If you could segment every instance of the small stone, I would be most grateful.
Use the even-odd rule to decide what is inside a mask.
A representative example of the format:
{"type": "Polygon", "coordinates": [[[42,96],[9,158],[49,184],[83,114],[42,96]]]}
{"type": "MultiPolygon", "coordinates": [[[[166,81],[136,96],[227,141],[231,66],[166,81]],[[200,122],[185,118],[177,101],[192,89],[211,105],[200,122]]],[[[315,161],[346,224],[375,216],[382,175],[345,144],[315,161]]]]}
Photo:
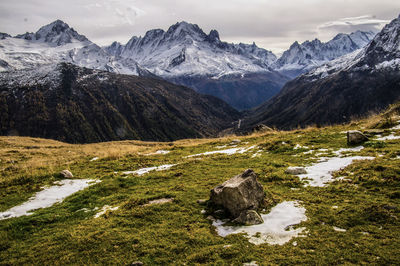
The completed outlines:
{"type": "Polygon", "coordinates": [[[197,200],[197,203],[201,205],[205,205],[206,204],[208,200],[204,199],[201,199],[197,200]]]}
{"type": "Polygon", "coordinates": [[[65,178],[73,178],[73,174],[68,170],[64,170],[60,172],[60,176],[61,175],[65,178]]]}
{"type": "Polygon", "coordinates": [[[348,131],[347,134],[347,144],[350,145],[355,145],[360,144],[366,141],[368,141],[368,137],[363,134],[363,133],[359,131],[354,130],[352,131],[348,131]]]}
{"type": "Polygon", "coordinates": [[[232,222],[234,222],[246,225],[254,225],[261,224],[264,222],[262,218],[256,211],[252,210],[248,210],[243,212],[232,222]]]}
{"type": "Polygon", "coordinates": [[[290,167],[285,170],[286,175],[287,174],[296,175],[304,174],[307,174],[307,172],[304,167],[290,167]]]}

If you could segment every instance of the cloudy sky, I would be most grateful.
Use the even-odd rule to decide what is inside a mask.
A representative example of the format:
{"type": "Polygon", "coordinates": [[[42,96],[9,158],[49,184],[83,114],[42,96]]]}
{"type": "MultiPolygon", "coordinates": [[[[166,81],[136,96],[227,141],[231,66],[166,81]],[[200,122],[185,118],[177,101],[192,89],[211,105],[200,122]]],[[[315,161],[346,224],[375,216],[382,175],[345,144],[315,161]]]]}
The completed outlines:
{"type": "Polygon", "coordinates": [[[241,42],[250,43],[255,42],[260,46],[278,53],[286,49],[296,40],[300,42],[316,38],[327,41],[340,32],[348,33],[359,29],[364,30],[379,30],[385,24],[400,14],[400,0],[394,0],[67,0],[0,0],[0,32],[6,32],[12,35],[27,32],[35,32],[42,26],[60,18],[80,33],[85,35],[91,40],[101,45],[106,45],[115,40],[125,44],[132,35],[144,35],[147,30],[155,28],[161,28],[165,30],[171,25],[179,21],[185,21],[197,24],[207,33],[212,29],[217,29],[222,40],[230,42],[241,42]]]}

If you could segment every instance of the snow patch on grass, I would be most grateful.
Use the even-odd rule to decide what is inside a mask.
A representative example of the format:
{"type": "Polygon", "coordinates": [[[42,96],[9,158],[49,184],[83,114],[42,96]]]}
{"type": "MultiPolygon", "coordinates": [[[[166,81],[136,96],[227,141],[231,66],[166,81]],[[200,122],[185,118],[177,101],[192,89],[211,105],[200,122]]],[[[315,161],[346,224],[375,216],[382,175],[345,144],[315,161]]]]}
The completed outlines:
{"type": "Polygon", "coordinates": [[[223,237],[233,234],[245,233],[250,242],[256,245],[267,243],[273,245],[282,245],[290,241],[294,237],[301,236],[305,229],[304,227],[293,229],[292,226],[307,220],[305,213],[305,208],[301,207],[297,201],[285,201],[272,208],[270,213],[261,215],[264,221],[263,224],[248,226],[227,226],[223,224],[226,222],[219,220],[214,220],[213,224],[216,228],[217,234],[223,237]]]}
{"type": "Polygon", "coordinates": [[[395,140],[400,139],[400,136],[396,136],[392,134],[384,137],[377,138],[376,140],[380,141],[391,140],[395,140]]]}
{"type": "Polygon", "coordinates": [[[94,218],[98,218],[103,215],[108,211],[113,211],[118,210],[119,206],[113,207],[112,207],[108,205],[104,205],[100,211],[94,215],[94,218]]]}
{"type": "Polygon", "coordinates": [[[0,220],[28,215],[32,215],[34,210],[50,207],[54,204],[61,202],[67,197],[91,185],[101,182],[100,180],[78,179],[66,179],[59,181],[55,182],[56,185],[46,188],[42,191],[38,192],[26,202],[20,205],[14,207],[4,212],[0,212],[0,220]]]}
{"type": "Polygon", "coordinates": [[[136,175],[135,174],[140,176],[148,173],[152,171],[162,171],[170,169],[172,167],[178,165],[176,164],[164,164],[166,165],[157,166],[153,167],[143,168],[133,171],[127,171],[123,172],[124,175],[128,175],[132,174],[136,175]]]}
{"type": "Polygon", "coordinates": [[[223,150],[211,151],[197,154],[186,156],[186,158],[202,156],[204,155],[204,156],[216,154],[221,154],[232,155],[237,153],[241,154],[253,149],[257,147],[255,146],[249,146],[251,147],[246,147],[232,148],[223,150]]]}
{"type": "Polygon", "coordinates": [[[340,157],[326,158],[326,161],[316,163],[308,167],[305,167],[307,174],[296,175],[302,180],[306,180],[309,182],[305,186],[319,187],[323,187],[333,180],[332,173],[340,170],[346,167],[352,163],[356,160],[372,160],[376,157],[370,157],[354,156],[352,157],[346,157],[342,158],[340,157]]]}

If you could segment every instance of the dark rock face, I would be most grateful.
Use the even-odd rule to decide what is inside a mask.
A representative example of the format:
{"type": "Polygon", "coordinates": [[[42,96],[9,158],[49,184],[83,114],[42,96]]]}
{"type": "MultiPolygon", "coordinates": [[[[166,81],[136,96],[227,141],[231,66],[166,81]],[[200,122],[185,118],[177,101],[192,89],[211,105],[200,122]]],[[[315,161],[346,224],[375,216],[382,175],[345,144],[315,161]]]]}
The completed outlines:
{"type": "Polygon", "coordinates": [[[28,71],[3,73],[0,76],[0,134],[5,136],[10,134],[26,136],[50,138],[73,143],[82,143],[130,139],[168,141],[184,138],[191,138],[211,136],[230,126],[231,122],[238,119],[239,113],[222,101],[214,97],[201,95],[190,89],[157,79],[115,74],[102,71],[87,69],[64,63],[59,65],[52,72],[45,71],[41,77],[28,71]],[[13,82],[29,75],[33,76],[24,83],[13,82]]]}
{"type": "MultiPolygon", "coordinates": [[[[255,210],[259,208],[263,203],[264,195],[263,187],[257,180],[257,176],[253,170],[249,169],[242,173],[232,178],[220,185],[211,190],[211,194],[210,199],[214,204],[219,205],[223,207],[228,210],[232,217],[235,218],[240,216],[242,212],[249,210],[255,210]]],[[[247,214],[243,214],[242,220],[246,218],[247,214]]],[[[253,219],[255,217],[253,215],[249,215],[249,218],[253,219]]]]}
{"type": "Polygon", "coordinates": [[[223,100],[238,110],[244,110],[252,108],[261,104],[269,99],[278,93],[282,87],[289,79],[275,72],[269,73],[257,73],[247,74],[242,77],[233,75],[224,77],[217,80],[202,76],[196,77],[187,77],[183,76],[179,77],[168,78],[169,81],[178,84],[190,87],[200,93],[214,96],[223,100]]]}
{"type": "Polygon", "coordinates": [[[347,134],[347,144],[350,145],[357,145],[362,143],[366,141],[368,141],[368,137],[364,135],[364,134],[359,131],[353,130],[355,131],[348,131],[347,134]]]}

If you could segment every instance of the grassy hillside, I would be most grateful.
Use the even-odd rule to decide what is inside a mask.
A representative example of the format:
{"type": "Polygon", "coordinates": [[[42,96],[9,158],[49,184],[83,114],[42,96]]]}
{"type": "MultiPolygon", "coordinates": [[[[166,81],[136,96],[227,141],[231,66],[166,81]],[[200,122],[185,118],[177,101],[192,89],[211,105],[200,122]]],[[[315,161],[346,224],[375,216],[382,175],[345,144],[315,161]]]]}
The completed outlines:
{"type": "Polygon", "coordinates": [[[389,135],[400,136],[400,130],[393,129],[400,118],[395,108],[385,115],[341,126],[290,131],[279,131],[242,137],[229,137],[217,139],[185,140],[168,143],[130,141],[80,145],[74,145],[43,139],[8,137],[0,137],[0,213],[27,200],[43,187],[61,179],[60,170],[69,169],[77,178],[98,179],[102,182],[74,194],[62,202],[51,207],[37,210],[33,215],[0,220],[0,264],[127,264],[140,260],[146,265],[161,264],[188,265],[199,264],[239,265],[255,260],[259,265],[282,264],[375,264],[400,264],[400,209],[400,139],[378,141],[374,138],[364,144],[364,149],[353,154],[376,157],[372,160],[356,161],[344,169],[333,174],[336,180],[324,187],[304,187],[299,177],[284,173],[288,166],[306,166],[318,161],[320,156],[333,157],[338,149],[346,147],[345,130],[384,127],[383,137],[389,135]],[[197,203],[197,199],[207,199],[211,188],[248,168],[252,168],[257,173],[266,193],[268,205],[265,212],[280,202],[287,200],[298,200],[306,210],[307,220],[299,225],[308,231],[304,237],[295,238],[283,245],[253,245],[242,235],[230,235],[224,238],[217,235],[206,213],[202,212],[206,207],[197,203]],[[245,153],[207,155],[191,157],[186,156],[205,152],[257,145],[245,153]],[[154,171],[140,176],[123,174],[123,172],[166,164],[178,164],[165,171],[154,171]],[[98,218],[93,218],[105,204],[119,209],[107,212],[98,218]],[[164,198],[174,200],[163,204],[145,205],[151,201],[164,198]],[[169,154],[151,154],[158,150],[169,150],[169,154]],[[334,231],[333,226],[347,230],[343,232],[334,231]]]}

